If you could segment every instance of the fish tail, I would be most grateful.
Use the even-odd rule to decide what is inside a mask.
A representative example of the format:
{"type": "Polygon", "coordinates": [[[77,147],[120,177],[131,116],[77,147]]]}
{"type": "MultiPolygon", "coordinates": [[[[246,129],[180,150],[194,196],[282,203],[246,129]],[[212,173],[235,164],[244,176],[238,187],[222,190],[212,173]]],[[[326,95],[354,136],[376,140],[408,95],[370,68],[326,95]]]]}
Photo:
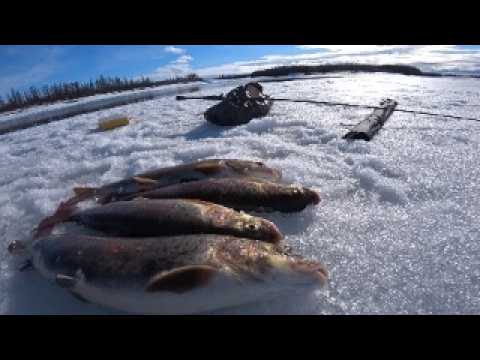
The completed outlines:
{"type": "Polygon", "coordinates": [[[8,252],[13,255],[16,255],[23,254],[27,248],[27,246],[25,242],[20,240],[14,240],[16,241],[12,241],[8,246],[8,252]]]}
{"type": "Polygon", "coordinates": [[[97,188],[91,187],[74,187],[73,190],[77,198],[85,199],[90,198],[96,195],[97,188]]]}
{"type": "Polygon", "coordinates": [[[34,230],[33,238],[36,239],[36,238],[49,235],[57,224],[68,220],[73,213],[76,209],[76,206],[72,204],[68,202],[61,202],[61,203],[53,215],[44,218],[34,230]]]}

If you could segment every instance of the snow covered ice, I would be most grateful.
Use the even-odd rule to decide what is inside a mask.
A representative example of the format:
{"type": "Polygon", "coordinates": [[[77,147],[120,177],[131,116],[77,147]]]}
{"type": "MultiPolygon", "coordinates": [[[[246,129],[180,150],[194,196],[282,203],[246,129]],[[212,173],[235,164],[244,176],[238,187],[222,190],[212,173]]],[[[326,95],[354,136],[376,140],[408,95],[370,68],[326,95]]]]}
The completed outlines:
{"type": "MultiPolygon", "coordinates": [[[[295,251],[323,262],[330,271],[330,282],[325,288],[306,295],[265,301],[215,313],[259,314],[467,314],[480,312],[480,235],[478,220],[480,213],[480,123],[398,113],[394,113],[380,133],[369,143],[361,141],[349,143],[341,138],[348,130],[343,124],[355,124],[369,114],[369,110],[281,102],[275,103],[269,116],[235,128],[219,128],[205,122],[202,112],[213,102],[196,100],[176,102],[173,95],[152,100],[81,115],[0,136],[0,211],[0,312],[4,314],[112,314],[111,310],[78,301],[61,288],[49,283],[34,272],[17,272],[18,261],[7,253],[7,244],[13,240],[26,238],[40,219],[53,211],[60,201],[70,196],[72,187],[80,185],[97,186],[157,167],[164,167],[206,158],[236,158],[263,161],[269,166],[282,168],[285,180],[318,190],[322,199],[319,205],[295,214],[265,214],[266,218],[275,222],[295,251]],[[94,133],[98,119],[116,113],[125,113],[133,120],[128,126],[105,133],[94,133]]],[[[385,96],[399,101],[399,107],[474,117],[480,116],[480,81],[476,79],[431,78],[385,74],[345,74],[341,77],[263,84],[265,93],[273,96],[377,105],[385,96]]],[[[242,81],[237,80],[205,85],[196,95],[213,95],[227,92],[242,81]]]]}

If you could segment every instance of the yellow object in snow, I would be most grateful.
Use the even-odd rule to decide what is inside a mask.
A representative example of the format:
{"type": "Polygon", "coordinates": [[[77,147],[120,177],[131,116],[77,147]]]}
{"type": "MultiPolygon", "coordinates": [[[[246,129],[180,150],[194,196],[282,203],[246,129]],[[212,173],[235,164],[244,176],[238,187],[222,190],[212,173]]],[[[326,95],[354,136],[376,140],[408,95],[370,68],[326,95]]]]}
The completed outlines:
{"type": "Polygon", "coordinates": [[[129,119],[125,116],[121,116],[119,117],[110,117],[99,121],[99,129],[105,131],[114,129],[118,127],[124,126],[129,124],[129,119]]]}

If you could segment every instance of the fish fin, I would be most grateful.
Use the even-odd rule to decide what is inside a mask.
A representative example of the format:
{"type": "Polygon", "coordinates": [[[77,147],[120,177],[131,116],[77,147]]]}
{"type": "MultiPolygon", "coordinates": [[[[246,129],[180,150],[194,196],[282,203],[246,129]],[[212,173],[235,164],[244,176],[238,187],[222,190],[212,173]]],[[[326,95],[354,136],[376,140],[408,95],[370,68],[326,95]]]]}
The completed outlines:
{"type": "Polygon", "coordinates": [[[202,163],[195,166],[195,170],[196,170],[206,175],[211,175],[217,173],[221,170],[221,166],[217,163],[214,163],[208,162],[206,163],[202,163]]]}
{"type": "Polygon", "coordinates": [[[140,191],[153,189],[154,188],[158,186],[158,181],[149,178],[141,177],[140,177],[137,176],[132,178],[136,183],[140,191]]]}
{"type": "Polygon", "coordinates": [[[64,203],[67,205],[75,205],[85,200],[87,200],[96,196],[98,189],[99,188],[89,187],[75,187],[74,186],[73,191],[75,195],[69,199],[64,203]]]}
{"type": "Polygon", "coordinates": [[[154,185],[158,184],[158,181],[149,178],[143,177],[134,176],[133,179],[137,184],[141,184],[154,185]]]}
{"type": "Polygon", "coordinates": [[[57,224],[68,220],[73,213],[77,208],[75,205],[72,205],[67,202],[61,202],[54,214],[43,219],[39,224],[35,230],[34,228],[34,239],[43,236],[49,235],[55,226],[57,224]]]}
{"type": "Polygon", "coordinates": [[[74,277],[62,274],[57,274],[55,278],[56,283],[61,287],[67,289],[72,296],[81,301],[85,303],[91,303],[81,295],[74,291],[74,289],[77,284],[81,279],[81,277],[83,273],[78,274],[78,271],[75,277],[74,277]]]}
{"type": "Polygon", "coordinates": [[[216,268],[206,265],[193,265],[191,266],[185,266],[167,272],[163,272],[155,275],[151,278],[146,288],[146,292],[154,292],[167,291],[177,293],[183,293],[195,288],[207,285],[218,272],[216,268]]]}
{"type": "Polygon", "coordinates": [[[55,278],[55,282],[58,283],[56,284],[63,288],[70,289],[74,288],[78,281],[79,280],[74,277],[62,274],[57,274],[55,278]]]}
{"type": "Polygon", "coordinates": [[[223,208],[223,206],[212,202],[206,201],[196,198],[189,198],[185,199],[182,199],[188,201],[192,203],[196,203],[201,205],[212,206],[210,205],[215,205],[215,207],[222,206],[223,208]]]}
{"type": "Polygon", "coordinates": [[[90,196],[86,197],[82,196],[84,195],[78,196],[76,195],[68,199],[65,203],[65,205],[67,205],[72,206],[77,204],[86,199],[90,198],[90,196]]]}
{"type": "Polygon", "coordinates": [[[60,287],[65,288],[71,290],[80,282],[84,282],[85,280],[85,275],[81,269],[79,269],[75,272],[74,276],[71,276],[63,274],[57,274],[55,278],[55,281],[60,287]]]}
{"type": "Polygon", "coordinates": [[[89,198],[94,196],[97,190],[97,188],[93,187],[74,187],[73,190],[76,196],[78,197],[85,198],[89,198]]]}
{"type": "Polygon", "coordinates": [[[141,201],[148,200],[148,198],[146,198],[140,195],[141,196],[137,196],[130,198],[132,199],[127,198],[126,200],[137,201],[141,201]]]}

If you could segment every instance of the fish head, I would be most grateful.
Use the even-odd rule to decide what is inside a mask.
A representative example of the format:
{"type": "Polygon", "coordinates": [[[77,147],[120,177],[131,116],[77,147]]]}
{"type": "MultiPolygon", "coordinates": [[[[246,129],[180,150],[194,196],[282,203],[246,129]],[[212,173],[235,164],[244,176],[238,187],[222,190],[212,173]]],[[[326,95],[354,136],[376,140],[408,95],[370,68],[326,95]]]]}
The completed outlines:
{"type": "Polygon", "coordinates": [[[258,178],[269,180],[276,181],[280,180],[282,176],[281,170],[271,168],[267,166],[262,162],[247,161],[241,160],[226,160],[225,163],[233,172],[239,175],[247,177],[258,178]]]}
{"type": "Polygon", "coordinates": [[[276,281],[293,285],[308,286],[322,286],[326,284],[328,277],[328,272],[324,266],[318,262],[313,260],[307,259],[297,255],[277,254],[270,254],[267,259],[268,263],[271,268],[271,277],[276,281]]]}
{"type": "Polygon", "coordinates": [[[41,237],[34,240],[31,247],[32,257],[33,263],[36,269],[48,277],[55,273],[60,272],[60,269],[64,271],[64,266],[62,257],[59,253],[59,249],[61,253],[62,248],[61,244],[55,241],[56,236],[48,236],[46,237],[41,237]]]}
{"type": "MultiPolygon", "coordinates": [[[[282,207],[289,208],[293,211],[301,210],[307,206],[312,204],[316,205],[320,202],[320,198],[317,192],[311,189],[299,186],[292,186],[283,187],[279,192],[279,200],[283,203],[282,207]]],[[[274,191],[278,191],[275,188],[274,191]]]]}
{"type": "Polygon", "coordinates": [[[264,241],[273,243],[277,243],[283,239],[283,235],[275,224],[265,219],[259,217],[251,216],[245,213],[241,212],[239,216],[241,218],[237,222],[236,226],[241,234],[245,237],[264,241]]]}
{"type": "MultiPolygon", "coordinates": [[[[55,279],[56,274],[62,274],[72,276],[79,270],[81,259],[85,251],[85,247],[88,243],[85,239],[89,240],[89,237],[71,234],[60,234],[56,235],[50,235],[36,239],[32,244],[31,249],[32,262],[35,268],[44,276],[48,279],[55,279]]],[[[94,258],[96,257],[89,257],[89,261],[105,261],[104,257],[94,258]]]]}
{"type": "Polygon", "coordinates": [[[319,204],[320,200],[320,198],[319,194],[315,191],[311,189],[302,187],[300,190],[301,193],[308,203],[316,205],[319,204]]]}
{"type": "Polygon", "coordinates": [[[226,268],[235,276],[244,281],[250,280],[256,283],[262,283],[272,285],[285,287],[308,286],[320,287],[326,284],[328,277],[328,273],[326,269],[323,265],[316,261],[304,258],[300,256],[291,254],[281,245],[243,239],[230,239],[217,253],[217,258],[221,260],[226,268]]]}

